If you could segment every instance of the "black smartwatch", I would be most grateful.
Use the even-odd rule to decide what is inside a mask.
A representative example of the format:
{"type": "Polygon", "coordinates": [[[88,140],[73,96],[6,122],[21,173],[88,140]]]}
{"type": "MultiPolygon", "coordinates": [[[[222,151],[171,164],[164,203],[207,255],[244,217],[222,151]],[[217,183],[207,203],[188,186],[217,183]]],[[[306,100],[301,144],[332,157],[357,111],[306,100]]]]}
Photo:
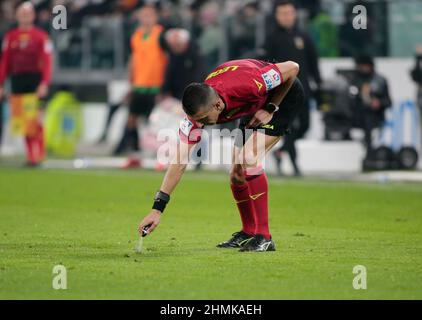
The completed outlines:
{"type": "Polygon", "coordinates": [[[264,108],[262,109],[272,114],[273,113],[277,112],[279,110],[279,106],[278,106],[275,104],[270,102],[270,104],[269,102],[266,106],[262,107],[264,108]]]}

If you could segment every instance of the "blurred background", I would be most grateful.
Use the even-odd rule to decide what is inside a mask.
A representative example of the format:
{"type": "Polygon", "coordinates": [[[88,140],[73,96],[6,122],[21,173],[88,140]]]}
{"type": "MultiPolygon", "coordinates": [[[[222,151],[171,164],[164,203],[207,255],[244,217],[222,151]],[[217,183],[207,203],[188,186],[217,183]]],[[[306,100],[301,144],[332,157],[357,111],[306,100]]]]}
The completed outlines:
{"type": "MultiPolygon", "coordinates": [[[[203,78],[219,64],[231,59],[256,58],[272,61],[294,60],[301,64],[301,80],[305,82],[309,100],[293,131],[267,159],[267,170],[272,174],[301,176],[331,174],[357,175],[363,171],[384,170],[412,170],[413,177],[418,174],[421,141],[420,122],[422,75],[422,0],[384,0],[362,1],[310,0],[294,1],[294,7],[288,2],[268,0],[255,1],[239,0],[179,0],[169,1],[105,0],[32,0],[36,13],[36,25],[48,33],[53,44],[53,76],[43,116],[46,127],[46,143],[48,154],[43,167],[145,167],[160,170],[165,168],[154,159],[157,149],[156,135],[160,128],[177,127],[181,116],[179,84],[203,78]],[[161,46],[167,57],[163,82],[154,97],[154,109],[131,119],[131,101],[130,57],[136,53],[132,37],[143,21],[138,11],[146,4],[155,6],[159,24],[162,28],[161,46]],[[53,29],[53,7],[63,5],[67,10],[67,30],[53,29]],[[362,4],[366,10],[366,29],[356,29],[353,23],[358,13],[353,8],[362,4]],[[130,132],[135,126],[140,135],[128,143],[130,132]],[[72,93],[72,101],[59,99],[62,92],[72,93]],[[143,161],[127,163],[127,157],[137,157],[143,161]],[[184,49],[182,43],[188,43],[189,49],[184,49]]],[[[21,138],[11,135],[8,102],[6,98],[2,104],[2,133],[0,163],[7,165],[19,164],[25,149],[21,138]]],[[[16,25],[14,10],[19,1],[3,0],[0,4],[0,38],[16,25]]],[[[224,165],[213,165],[203,161],[195,169],[227,169],[224,165]]],[[[213,141],[211,151],[230,147],[226,141],[213,141]]]]}

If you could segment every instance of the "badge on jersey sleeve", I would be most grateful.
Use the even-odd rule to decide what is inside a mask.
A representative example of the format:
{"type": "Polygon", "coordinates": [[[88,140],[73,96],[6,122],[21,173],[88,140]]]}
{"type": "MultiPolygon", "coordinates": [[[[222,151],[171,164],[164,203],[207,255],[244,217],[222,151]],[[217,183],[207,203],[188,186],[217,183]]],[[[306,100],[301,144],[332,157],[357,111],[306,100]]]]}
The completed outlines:
{"type": "Polygon", "coordinates": [[[181,141],[182,141],[189,144],[193,144],[198,143],[201,139],[201,134],[202,130],[198,126],[198,125],[188,118],[186,118],[181,121],[179,129],[179,134],[181,141]]]}
{"type": "Polygon", "coordinates": [[[51,54],[53,51],[53,44],[50,40],[46,40],[44,44],[44,52],[47,54],[51,54]]]}
{"type": "Polygon", "coordinates": [[[270,69],[270,70],[262,74],[262,77],[264,81],[266,88],[267,91],[269,91],[273,89],[281,84],[281,78],[279,73],[273,69],[270,69]]]}
{"type": "Polygon", "coordinates": [[[189,119],[185,118],[181,121],[180,126],[180,131],[187,137],[189,137],[190,132],[193,127],[193,124],[189,119]]]}

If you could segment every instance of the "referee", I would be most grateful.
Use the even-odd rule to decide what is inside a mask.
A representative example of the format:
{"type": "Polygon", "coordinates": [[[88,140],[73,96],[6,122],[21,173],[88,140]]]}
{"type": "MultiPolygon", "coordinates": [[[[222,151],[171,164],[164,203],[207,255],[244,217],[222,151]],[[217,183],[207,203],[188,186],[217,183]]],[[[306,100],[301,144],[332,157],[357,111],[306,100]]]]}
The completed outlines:
{"type": "MultiPolygon", "coordinates": [[[[51,80],[52,66],[52,45],[48,36],[44,31],[34,26],[36,16],[34,7],[30,0],[19,5],[16,10],[17,28],[13,29],[6,34],[3,41],[2,52],[2,58],[0,64],[0,102],[4,95],[4,84],[7,78],[10,78],[12,95],[36,94],[39,99],[45,99],[48,93],[48,88],[51,80]]],[[[25,132],[25,140],[27,155],[27,166],[37,166],[44,160],[45,154],[43,132],[43,127],[40,119],[36,119],[36,124],[31,133],[25,132]]]]}

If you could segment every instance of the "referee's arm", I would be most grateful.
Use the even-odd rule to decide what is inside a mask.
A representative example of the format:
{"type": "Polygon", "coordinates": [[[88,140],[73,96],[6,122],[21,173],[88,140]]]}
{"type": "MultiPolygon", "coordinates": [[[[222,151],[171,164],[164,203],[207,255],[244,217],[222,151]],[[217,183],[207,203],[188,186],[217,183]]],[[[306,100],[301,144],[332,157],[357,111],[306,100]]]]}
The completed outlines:
{"type": "Polygon", "coordinates": [[[279,106],[287,94],[295,80],[300,70],[299,64],[295,62],[291,61],[285,61],[287,62],[277,63],[276,65],[280,72],[283,81],[282,85],[275,88],[271,93],[270,99],[269,101],[279,106]]]}
{"type": "Polygon", "coordinates": [[[175,158],[170,165],[166,173],[161,186],[160,191],[164,192],[170,195],[176,187],[185,171],[191,154],[193,149],[196,144],[189,144],[180,142],[175,158]]]}
{"type": "MultiPolygon", "coordinates": [[[[174,159],[167,170],[160,188],[160,192],[167,194],[169,196],[177,186],[186,169],[190,156],[196,144],[189,144],[180,142],[178,146],[176,155],[174,159]]],[[[156,209],[153,208],[147,216],[143,219],[139,225],[138,231],[142,236],[142,230],[146,227],[148,227],[147,235],[153,232],[160,222],[162,210],[156,209]]]]}

